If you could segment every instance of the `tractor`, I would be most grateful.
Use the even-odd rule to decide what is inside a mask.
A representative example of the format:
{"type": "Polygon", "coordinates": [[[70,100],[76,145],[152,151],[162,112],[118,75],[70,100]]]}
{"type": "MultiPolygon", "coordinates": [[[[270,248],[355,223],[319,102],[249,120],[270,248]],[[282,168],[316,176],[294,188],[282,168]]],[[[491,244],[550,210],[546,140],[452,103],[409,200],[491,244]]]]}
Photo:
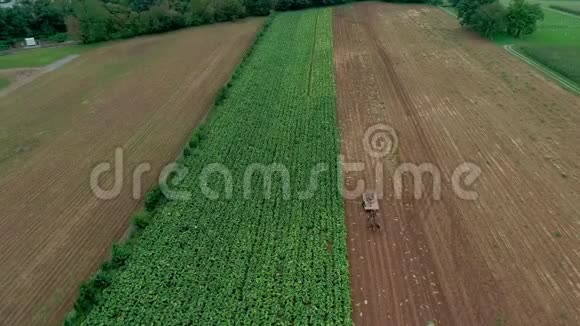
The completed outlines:
{"type": "Polygon", "coordinates": [[[373,231],[380,231],[381,225],[377,221],[377,213],[379,209],[379,206],[376,193],[372,192],[367,192],[363,194],[363,198],[362,205],[364,209],[368,214],[367,221],[367,227],[373,231]]]}

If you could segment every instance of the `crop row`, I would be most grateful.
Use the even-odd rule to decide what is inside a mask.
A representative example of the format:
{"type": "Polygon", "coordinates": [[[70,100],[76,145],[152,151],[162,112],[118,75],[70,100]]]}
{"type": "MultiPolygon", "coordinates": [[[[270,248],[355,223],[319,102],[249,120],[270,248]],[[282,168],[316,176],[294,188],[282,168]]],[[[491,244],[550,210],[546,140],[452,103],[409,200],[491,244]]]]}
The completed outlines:
{"type": "Polygon", "coordinates": [[[558,10],[564,12],[580,16],[580,7],[574,7],[562,5],[549,5],[550,8],[558,10]]]}
{"type": "Polygon", "coordinates": [[[577,83],[580,84],[580,46],[558,46],[554,45],[550,46],[544,46],[534,45],[530,46],[524,45],[519,47],[520,50],[528,56],[539,62],[560,74],[577,83]]]}
{"type": "Polygon", "coordinates": [[[236,324],[351,324],[350,288],[343,203],[338,191],[341,181],[337,166],[339,150],[335,103],[331,9],[318,9],[278,14],[249,57],[234,75],[231,83],[205,128],[203,140],[195,139],[182,162],[190,171],[177,188],[191,192],[191,199],[165,201],[155,212],[120,272],[116,274],[84,321],[86,325],[109,324],[236,324]],[[263,191],[264,178],[257,174],[249,180],[251,193],[246,194],[243,180],[250,165],[269,166],[275,162],[288,172],[288,196],[285,192],[284,178],[277,174],[272,178],[271,197],[263,191]],[[232,176],[231,196],[222,190],[228,184],[221,173],[204,174],[208,166],[218,163],[232,176]],[[311,169],[322,163],[326,168],[315,177],[317,186],[306,199],[297,195],[312,186],[311,169]],[[208,199],[199,179],[204,175],[204,185],[218,193],[217,199],[208,199]]]}

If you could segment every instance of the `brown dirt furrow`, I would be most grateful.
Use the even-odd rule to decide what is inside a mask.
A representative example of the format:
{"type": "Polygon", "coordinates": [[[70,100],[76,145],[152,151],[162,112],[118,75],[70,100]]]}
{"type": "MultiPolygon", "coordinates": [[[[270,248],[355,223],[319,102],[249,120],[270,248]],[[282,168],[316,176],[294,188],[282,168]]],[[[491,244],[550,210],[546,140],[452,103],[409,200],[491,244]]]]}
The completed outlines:
{"type": "Polygon", "coordinates": [[[386,194],[380,203],[383,228],[380,233],[369,232],[359,199],[346,200],[353,301],[353,318],[356,324],[425,325],[430,319],[441,325],[489,325],[498,324],[570,325],[580,322],[580,255],[580,183],[579,152],[570,150],[579,146],[580,101],[498,47],[460,28],[455,20],[435,7],[366,3],[336,8],[334,22],[335,60],[342,153],[346,162],[364,162],[365,171],[345,173],[346,188],[353,189],[358,179],[364,180],[368,189],[381,189],[386,194]],[[404,176],[402,197],[396,198],[393,188],[395,170],[403,163],[431,163],[441,174],[441,200],[434,196],[434,177],[424,177],[424,193],[418,200],[414,196],[413,178],[408,174],[404,176]],[[399,141],[398,151],[380,159],[371,157],[362,146],[366,129],[379,122],[396,128],[399,141]],[[451,180],[455,168],[466,161],[481,167],[481,175],[470,189],[479,194],[476,201],[462,200],[456,194],[451,180]],[[375,185],[377,164],[384,169],[384,185],[375,185]]]}
{"type": "MultiPolygon", "coordinates": [[[[176,157],[197,124],[205,118],[218,88],[228,80],[230,74],[254,38],[262,19],[252,19],[236,23],[230,23],[191,29],[159,36],[144,37],[112,44],[88,52],[61,69],[50,73],[0,99],[0,204],[4,208],[0,217],[0,276],[0,320],[6,324],[35,325],[58,324],[74,302],[78,285],[93,273],[106,256],[112,243],[121,238],[128,226],[131,214],[142,202],[132,198],[132,172],[139,163],[151,163],[151,171],[144,175],[142,185],[143,193],[156,182],[161,168],[176,157]],[[89,183],[90,172],[100,162],[113,162],[116,147],[123,148],[124,159],[122,191],[117,198],[107,201],[100,200],[93,195],[89,183]]],[[[101,185],[113,185],[113,173],[102,175],[101,185]]]]}

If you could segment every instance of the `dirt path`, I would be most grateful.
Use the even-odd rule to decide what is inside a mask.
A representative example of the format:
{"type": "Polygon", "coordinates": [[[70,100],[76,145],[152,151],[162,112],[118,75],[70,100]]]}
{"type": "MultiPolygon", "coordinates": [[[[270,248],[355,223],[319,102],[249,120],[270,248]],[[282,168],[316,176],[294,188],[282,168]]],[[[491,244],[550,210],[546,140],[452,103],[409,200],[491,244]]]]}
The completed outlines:
{"type": "Polygon", "coordinates": [[[368,189],[383,189],[385,194],[380,203],[383,228],[379,234],[368,231],[359,199],[346,200],[353,299],[353,320],[360,325],[426,325],[430,320],[439,325],[574,325],[580,322],[580,203],[580,152],[573,150],[580,147],[580,100],[498,47],[460,29],[453,18],[433,7],[365,3],[335,9],[334,38],[341,148],[346,162],[364,162],[365,171],[345,173],[347,189],[354,189],[358,179],[363,179],[368,189]],[[414,196],[413,180],[407,173],[403,179],[403,196],[396,196],[393,189],[395,171],[404,163],[430,163],[441,175],[441,199],[436,198],[435,177],[425,176],[425,191],[418,200],[414,196]],[[397,150],[382,158],[373,158],[363,144],[366,130],[379,123],[393,126],[398,137],[397,150]],[[465,161],[481,168],[481,175],[470,188],[480,196],[474,201],[460,199],[452,186],[452,174],[465,161]],[[379,174],[374,171],[377,165],[384,169],[384,185],[375,184],[379,174]]]}
{"type": "Polygon", "coordinates": [[[70,55],[66,57],[48,65],[44,67],[40,68],[32,68],[14,69],[0,70],[0,75],[5,75],[11,77],[12,83],[6,88],[0,91],[0,97],[6,96],[17,89],[33,81],[44,74],[54,71],[62,67],[73,60],[80,55],[70,55]]]}
{"type": "MultiPolygon", "coordinates": [[[[151,172],[145,173],[142,186],[145,190],[157,181],[161,167],[175,158],[188,139],[194,127],[205,117],[219,87],[226,82],[262,23],[260,18],[235,23],[219,24],[156,36],[144,37],[117,43],[88,52],[62,68],[44,75],[0,99],[0,258],[0,323],[10,325],[37,325],[58,324],[71,307],[79,284],[95,271],[107,254],[112,243],[121,237],[128,226],[130,217],[141,201],[132,198],[132,174],[136,165],[146,162],[151,163],[151,172]],[[90,172],[99,162],[112,162],[116,148],[123,148],[124,174],[122,192],[118,198],[108,201],[98,200],[89,187],[90,172]]],[[[102,176],[102,185],[112,184],[111,173],[102,176]]]]}

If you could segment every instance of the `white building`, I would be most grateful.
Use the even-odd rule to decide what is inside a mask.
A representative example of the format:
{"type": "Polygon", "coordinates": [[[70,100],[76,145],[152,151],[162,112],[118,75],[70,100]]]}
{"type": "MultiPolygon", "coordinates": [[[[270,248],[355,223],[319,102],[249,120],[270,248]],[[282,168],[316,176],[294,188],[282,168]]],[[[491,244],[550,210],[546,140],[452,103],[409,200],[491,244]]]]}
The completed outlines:
{"type": "Polygon", "coordinates": [[[38,44],[34,38],[26,38],[24,39],[25,43],[25,46],[28,47],[33,47],[38,45],[38,44]]]}

